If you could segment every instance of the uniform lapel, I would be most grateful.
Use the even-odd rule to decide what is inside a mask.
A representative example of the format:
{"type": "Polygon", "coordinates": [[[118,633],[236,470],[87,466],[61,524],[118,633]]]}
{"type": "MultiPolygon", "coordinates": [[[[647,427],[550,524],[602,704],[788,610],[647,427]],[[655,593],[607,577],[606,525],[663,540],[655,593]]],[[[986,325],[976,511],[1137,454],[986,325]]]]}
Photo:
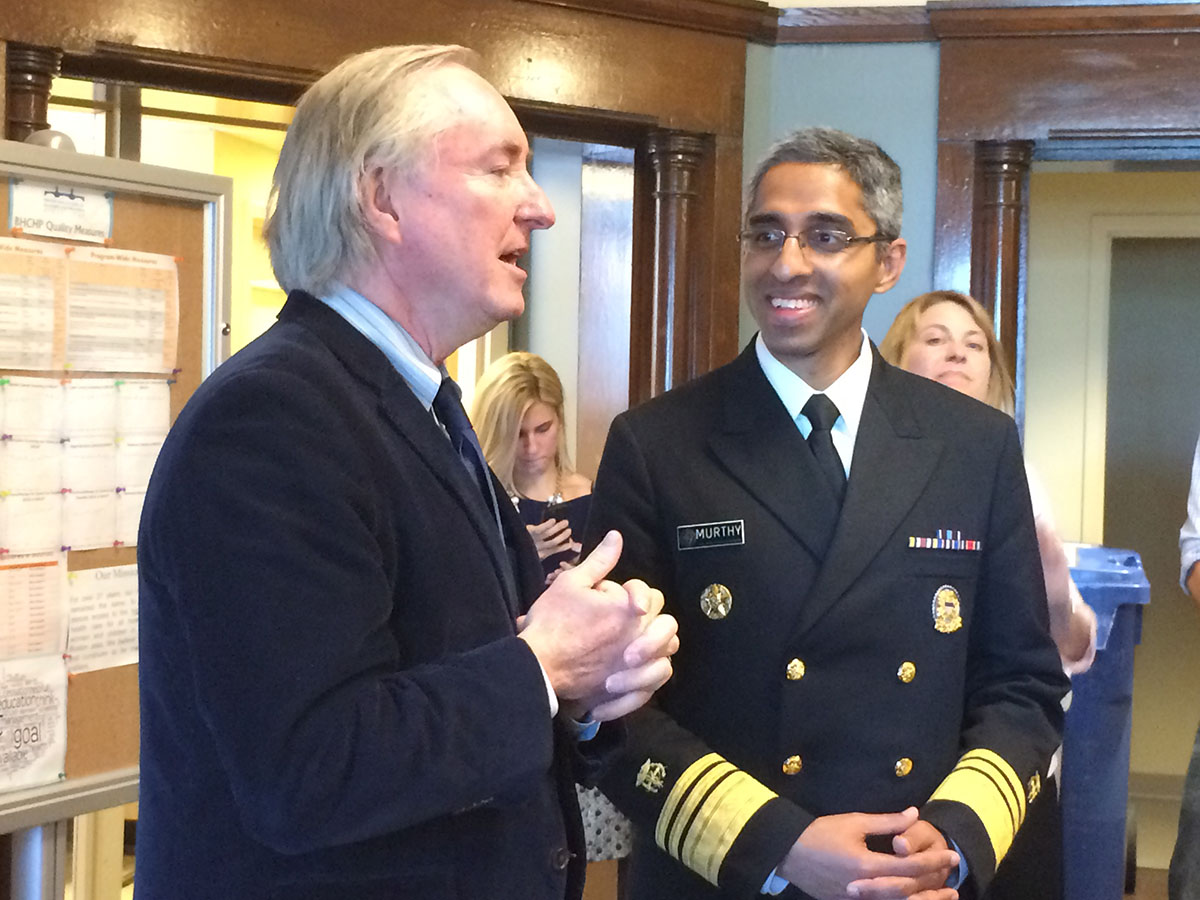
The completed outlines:
{"type": "Polygon", "coordinates": [[[832,494],[803,438],[759,366],[752,342],[728,370],[729,380],[724,391],[722,421],[709,439],[711,450],[733,477],[766,508],[818,559],[824,557],[834,530],[835,516],[832,494]]]}
{"type": "Polygon", "coordinates": [[[923,436],[912,412],[910,400],[898,383],[893,369],[882,360],[872,346],[875,357],[856,442],[844,506],[829,551],[797,621],[797,634],[808,630],[838,601],[881,551],[906,516],[921,495],[934,472],[942,451],[942,441],[923,436]]]}

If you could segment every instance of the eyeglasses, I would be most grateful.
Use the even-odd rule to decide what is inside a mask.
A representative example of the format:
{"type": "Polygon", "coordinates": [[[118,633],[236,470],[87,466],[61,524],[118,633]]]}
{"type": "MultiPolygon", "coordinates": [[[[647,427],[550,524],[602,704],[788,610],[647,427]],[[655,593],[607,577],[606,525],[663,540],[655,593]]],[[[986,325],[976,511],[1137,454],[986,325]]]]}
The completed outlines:
{"type": "Polygon", "coordinates": [[[812,226],[791,234],[780,228],[762,227],[753,227],[739,233],[739,241],[746,252],[765,255],[775,255],[781,252],[784,245],[789,238],[796,238],[800,249],[809,248],[822,255],[832,255],[845,251],[852,245],[871,243],[888,243],[893,239],[881,234],[867,236],[853,236],[839,230],[821,226],[812,226]]]}

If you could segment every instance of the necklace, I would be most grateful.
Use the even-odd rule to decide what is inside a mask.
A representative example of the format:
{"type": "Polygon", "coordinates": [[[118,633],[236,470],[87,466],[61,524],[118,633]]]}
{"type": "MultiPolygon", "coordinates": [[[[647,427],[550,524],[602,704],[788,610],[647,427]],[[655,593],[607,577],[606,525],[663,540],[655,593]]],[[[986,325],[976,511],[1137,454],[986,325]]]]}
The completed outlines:
{"type": "MultiPolygon", "coordinates": [[[[561,485],[561,472],[556,466],[554,489],[546,501],[547,505],[554,504],[558,504],[563,502],[563,497],[561,485]]],[[[517,489],[514,483],[513,489],[509,495],[515,506],[520,499],[534,500],[518,489],[517,489]]]]}

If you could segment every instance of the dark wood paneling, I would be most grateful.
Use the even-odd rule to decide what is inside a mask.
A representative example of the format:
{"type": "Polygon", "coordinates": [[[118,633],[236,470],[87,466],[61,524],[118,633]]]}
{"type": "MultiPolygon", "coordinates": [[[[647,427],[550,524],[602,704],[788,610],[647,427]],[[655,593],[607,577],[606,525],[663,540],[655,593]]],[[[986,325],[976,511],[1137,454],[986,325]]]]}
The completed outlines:
{"type": "Polygon", "coordinates": [[[48,128],[47,117],[50,86],[60,67],[61,52],[54,49],[9,42],[6,48],[6,124],[4,135],[7,139],[21,141],[34,132],[48,128]]]}
{"type": "Polygon", "coordinates": [[[975,222],[972,261],[972,293],[992,314],[997,337],[1001,344],[1010,372],[1020,371],[1023,360],[1023,337],[1020,326],[1020,312],[1025,298],[1025,237],[1028,202],[1028,179],[1032,156],[1032,142],[1013,141],[1009,142],[984,142],[977,145],[975,222]]]}
{"type": "Polygon", "coordinates": [[[1085,4],[1042,2],[1020,2],[1000,6],[993,2],[966,0],[959,2],[938,2],[928,3],[930,25],[937,37],[942,39],[974,37],[994,38],[1002,36],[1112,34],[1200,31],[1200,4],[1190,4],[1164,0],[1134,5],[1120,2],[1085,4]]]}
{"type": "Polygon", "coordinates": [[[973,204],[975,177],[975,146],[973,142],[941,141],[938,145],[937,169],[938,179],[935,210],[934,263],[934,288],[970,293],[973,226],[973,204]]]}
{"type": "Polygon", "coordinates": [[[933,41],[935,37],[930,24],[929,15],[924,7],[903,5],[876,7],[804,7],[787,9],[780,12],[774,44],[802,43],[879,42],[914,42],[933,41]]]}
{"type": "Polygon", "coordinates": [[[706,160],[701,178],[712,179],[711,200],[699,209],[697,231],[703,242],[699,283],[707,288],[707,297],[697,301],[697,334],[707,338],[707,347],[700,348],[696,358],[716,365],[732,360],[738,353],[738,312],[740,305],[740,246],[737,236],[741,227],[742,181],[741,165],[742,149],[741,141],[726,137],[715,137],[713,152],[706,160]]]}
{"type": "Polygon", "coordinates": [[[1064,5],[1036,2],[990,8],[977,0],[929,4],[931,28],[940,40],[939,139],[935,286],[974,289],[986,301],[996,301],[1006,349],[1015,359],[1019,410],[1022,394],[1020,331],[1023,315],[1025,197],[1014,195],[1018,185],[996,170],[983,177],[980,163],[997,145],[1031,147],[1034,155],[1138,159],[1197,158],[1200,152],[1200,92],[1190,88],[1200,82],[1200,5],[1171,3],[1064,5]],[[1016,309],[1006,307],[1015,290],[1016,309]]]}
{"type": "Polygon", "coordinates": [[[463,43],[481,54],[486,74],[507,97],[561,106],[651,116],[664,128],[741,135],[745,39],[523,0],[425,0],[418,15],[400,15],[395,7],[356,0],[334,5],[314,0],[264,0],[250,5],[238,0],[203,0],[183,5],[170,0],[113,0],[99,18],[88,0],[49,0],[6,9],[4,38],[63,49],[77,63],[84,54],[120,81],[125,63],[132,78],[157,71],[161,77],[180,69],[190,69],[189,79],[224,78],[232,86],[258,83],[266,99],[293,91],[349,54],[381,44],[420,42],[463,43]]]}
{"type": "Polygon", "coordinates": [[[642,391],[653,397],[691,377],[696,346],[693,325],[697,243],[695,221],[700,202],[701,178],[699,170],[708,149],[701,137],[683,132],[659,131],[651,135],[647,147],[647,156],[655,175],[654,196],[655,261],[652,300],[652,340],[633,344],[633,354],[648,353],[651,359],[649,383],[642,386],[642,391]]]}
{"type": "Polygon", "coordinates": [[[767,28],[774,25],[776,12],[769,4],[760,0],[531,0],[537,2],[580,10],[587,10],[632,19],[670,25],[676,27],[750,39],[761,38],[767,28]]]}
{"type": "Polygon", "coordinates": [[[72,77],[165,89],[187,89],[194,92],[287,105],[293,104],[307,86],[314,82],[321,74],[319,70],[199,56],[195,54],[162,49],[118,45],[102,42],[85,51],[64,53],[62,74],[72,77]]]}
{"type": "Polygon", "coordinates": [[[939,109],[939,137],[943,140],[1045,139],[1053,129],[1104,130],[1116,135],[1164,133],[1179,127],[1195,128],[1200,119],[1200,91],[1184,88],[1200,83],[1200,34],[1120,35],[943,40],[941,47],[941,95],[939,109]]]}
{"type": "MultiPolygon", "coordinates": [[[[310,0],[194,0],[111,0],[101,17],[87,0],[48,0],[6,7],[0,38],[63,49],[72,75],[289,103],[308,82],[349,54],[385,43],[462,43],[480,53],[485,75],[512,101],[527,128],[543,133],[637,146],[654,130],[685,132],[722,151],[703,161],[697,180],[698,197],[687,244],[679,247],[688,259],[657,259],[689,277],[671,323],[643,315],[645,299],[653,296],[654,228],[641,201],[636,211],[631,340],[642,347],[669,342],[671,357],[685,361],[680,378],[707,370],[731,357],[737,329],[737,257],[725,249],[724,236],[739,221],[741,164],[747,34],[773,29],[775,12],[758,0],[433,0],[415,4],[410,12],[361,0],[332,4],[310,0]]],[[[630,396],[640,397],[649,383],[642,359],[631,359],[630,396]]],[[[646,156],[639,154],[638,187],[647,189],[646,156]]]]}

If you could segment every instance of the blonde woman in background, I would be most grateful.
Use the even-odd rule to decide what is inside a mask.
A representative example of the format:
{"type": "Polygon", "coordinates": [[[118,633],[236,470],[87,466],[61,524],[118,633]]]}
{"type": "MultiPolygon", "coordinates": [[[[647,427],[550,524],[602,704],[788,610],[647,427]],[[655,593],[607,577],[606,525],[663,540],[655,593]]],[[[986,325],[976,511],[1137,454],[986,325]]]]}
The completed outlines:
{"type": "Polygon", "coordinates": [[[562,563],[574,563],[581,547],[573,537],[582,533],[590,501],[591,480],[574,470],[567,451],[563,388],[555,371],[542,357],[528,352],[512,352],[494,361],[481,376],[476,388],[471,416],[486,459],[522,515],[548,576],[557,571],[562,563]]]}
{"type": "MultiPolygon", "coordinates": [[[[935,291],[915,297],[898,314],[878,349],[885,360],[915,374],[925,376],[1012,415],[1014,410],[1014,386],[986,310],[970,296],[952,291],[935,291]]],[[[1050,629],[1067,674],[1085,673],[1095,659],[1097,616],[1083,600],[1069,574],[1067,557],[1053,521],[1047,494],[1027,464],[1026,468],[1047,595],[1050,629]]],[[[1024,900],[1061,898],[1061,817],[1055,789],[1043,789],[1003,866],[999,870],[984,900],[1024,900]]]]}
{"type": "MultiPolygon", "coordinates": [[[[591,480],[574,470],[567,451],[563,388],[556,371],[540,356],[527,352],[512,352],[494,361],[477,382],[471,417],[487,461],[518,508],[537,549],[549,582],[561,569],[577,561],[581,545],[573,537],[582,534],[591,498],[591,480]]],[[[631,843],[629,822],[596,788],[578,788],[589,862],[627,857],[631,843]]]]}

